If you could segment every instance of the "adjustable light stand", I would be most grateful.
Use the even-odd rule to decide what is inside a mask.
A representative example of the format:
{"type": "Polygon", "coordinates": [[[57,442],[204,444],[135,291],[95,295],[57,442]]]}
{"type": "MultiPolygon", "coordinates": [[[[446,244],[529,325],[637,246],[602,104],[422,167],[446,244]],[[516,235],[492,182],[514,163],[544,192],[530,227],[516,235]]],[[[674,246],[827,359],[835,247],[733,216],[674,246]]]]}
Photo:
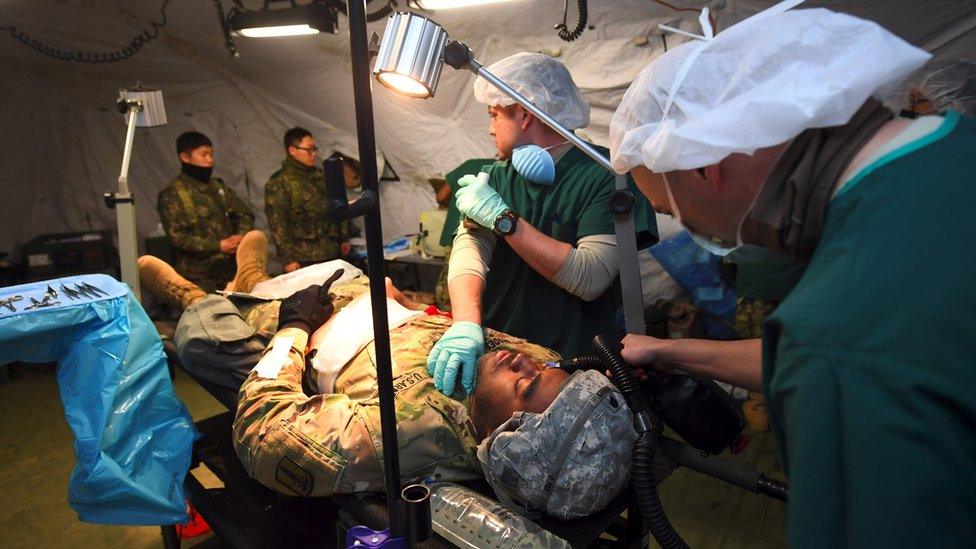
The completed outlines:
{"type": "Polygon", "coordinates": [[[122,90],[117,101],[119,109],[126,117],[127,126],[117,192],[103,194],[106,206],[116,211],[119,259],[122,281],[129,286],[138,301],[142,299],[137,264],[137,252],[138,248],[134,201],[128,185],[128,176],[135,130],[136,126],[145,127],[165,125],[166,119],[162,98],[162,93],[158,90],[144,89],[138,86],[133,90],[122,90]]]}

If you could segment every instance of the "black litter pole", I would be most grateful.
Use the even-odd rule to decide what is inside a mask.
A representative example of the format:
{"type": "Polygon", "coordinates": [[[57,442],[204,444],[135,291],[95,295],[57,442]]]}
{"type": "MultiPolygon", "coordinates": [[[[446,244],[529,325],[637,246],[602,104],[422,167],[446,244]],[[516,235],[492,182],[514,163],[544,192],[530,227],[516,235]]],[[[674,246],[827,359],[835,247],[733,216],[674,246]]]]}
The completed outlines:
{"type": "Polygon", "coordinates": [[[404,526],[400,511],[400,476],[391,359],[385,289],[385,276],[374,128],[370,83],[369,54],[367,40],[365,0],[347,0],[354,97],[361,177],[365,200],[373,199],[374,203],[365,215],[365,232],[373,323],[382,438],[382,455],[387,503],[389,514],[391,535],[396,538],[404,536],[404,526]]]}

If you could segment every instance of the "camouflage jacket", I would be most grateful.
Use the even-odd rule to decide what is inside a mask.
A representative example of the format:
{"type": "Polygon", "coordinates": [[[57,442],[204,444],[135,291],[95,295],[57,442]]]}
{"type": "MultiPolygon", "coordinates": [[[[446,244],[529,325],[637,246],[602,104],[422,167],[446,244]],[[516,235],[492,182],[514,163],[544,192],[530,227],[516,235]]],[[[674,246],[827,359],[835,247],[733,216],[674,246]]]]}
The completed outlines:
{"type": "Polygon", "coordinates": [[[220,240],[235,234],[241,235],[254,228],[254,214],[238,195],[218,178],[212,178],[209,183],[200,182],[182,173],[159,193],[157,205],[159,216],[174,252],[174,265],[179,273],[209,291],[220,289],[233,277],[235,270],[234,255],[220,253],[220,240]]]}
{"type": "Polygon", "coordinates": [[[269,228],[279,256],[284,265],[295,261],[306,263],[319,262],[334,259],[340,256],[340,243],[348,241],[352,235],[349,221],[338,223],[328,221],[324,174],[321,168],[304,166],[289,156],[282,162],[282,168],[272,175],[265,188],[265,207],[269,228]]]}
{"type": "MultiPolygon", "coordinates": [[[[309,397],[301,390],[307,334],[297,329],[285,329],[274,337],[295,336],[289,363],[274,380],[257,377],[253,371],[242,386],[233,430],[236,452],[250,475],[273,490],[291,495],[324,496],[336,493],[383,492],[382,449],[374,347],[371,343],[344,367],[335,381],[335,393],[309,397]]],[[[405,483],[429,477],[446,481],[459,481],[482,477],[476,454],[479,438],[468,414],[468,399],[454,399],[436,390],[425,366],[429,351],[450,325],[451,319],[425,314],[390,332],[401,477],[405,483]]],[[[524,340],[488,330],[485,346],[515,345],[544,361],[558,356],[542,347],[527,344],[524,340]]],[[[255,314],[248,314],[248,322],[262,324],[255,314]]]]}

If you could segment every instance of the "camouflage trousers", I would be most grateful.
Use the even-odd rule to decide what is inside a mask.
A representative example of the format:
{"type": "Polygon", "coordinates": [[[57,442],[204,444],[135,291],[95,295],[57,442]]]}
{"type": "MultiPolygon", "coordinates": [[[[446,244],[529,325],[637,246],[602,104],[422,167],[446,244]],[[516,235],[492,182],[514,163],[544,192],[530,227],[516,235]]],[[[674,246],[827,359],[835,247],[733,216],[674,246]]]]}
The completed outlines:
{"type": "MultiPolygon", "coordinates": [[[[174,337],[179,357],[184,368],[198,378],[237,392],[259,359],[277,330],[279,301],[258,301],[236,298],[232,300],[216,294],[211,294],[186,309],[180,319],[174,337]]],[[[338,311],[358,295],[368,290],[368,279],[362,278],[331,288],[334,308],[338,311]]],[[[308,368],[304,382],[306,387],[315,387],[314,370],[308,368]]]]}
{"type": "Polygon", "coordinates": [[[239,390],[251,370],[257,363],[272,337],[277,325],[278,301],[240,303],[240,308],[223,296],[211,294],[186,309],[180,319],[174,337],[180,360],[184,368],[199,378],[228,389],[239,390]]]}
{"type": "MultiPolygon", "coordinates": [[[[735,319],[737,331],[742,339],[762,338],[762,326],[765,319],[775,310],[777,303],[769,301],[739,298],[737,302],[737,307],[735,319]]],[[[769,427],[763,393],[750,391],[747,400],[743,405],[743,411],[751,428],[757,431],[768,431],[769,427]]]]}

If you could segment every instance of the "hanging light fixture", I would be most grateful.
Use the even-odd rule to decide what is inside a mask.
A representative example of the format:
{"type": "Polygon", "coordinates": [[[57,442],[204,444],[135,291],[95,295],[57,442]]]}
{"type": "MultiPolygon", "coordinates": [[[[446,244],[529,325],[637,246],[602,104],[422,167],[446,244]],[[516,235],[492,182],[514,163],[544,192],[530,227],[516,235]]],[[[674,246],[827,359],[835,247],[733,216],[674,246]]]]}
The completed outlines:
{"type": "Polygon", "coordinates": [[[309,35],[321,32],[337,33],[337,16],[338,10],[335,4],[316,0],[304,5],[298,5],[295,0],[265,0],[263,7],[258,10],[248,10],[235,7],[228,15],[227,22],[231,31],[242,36],[255,38],[309,35]],[[278,4],[288,2],[288,7],[272,9],[271,4],[278,4]]]}

